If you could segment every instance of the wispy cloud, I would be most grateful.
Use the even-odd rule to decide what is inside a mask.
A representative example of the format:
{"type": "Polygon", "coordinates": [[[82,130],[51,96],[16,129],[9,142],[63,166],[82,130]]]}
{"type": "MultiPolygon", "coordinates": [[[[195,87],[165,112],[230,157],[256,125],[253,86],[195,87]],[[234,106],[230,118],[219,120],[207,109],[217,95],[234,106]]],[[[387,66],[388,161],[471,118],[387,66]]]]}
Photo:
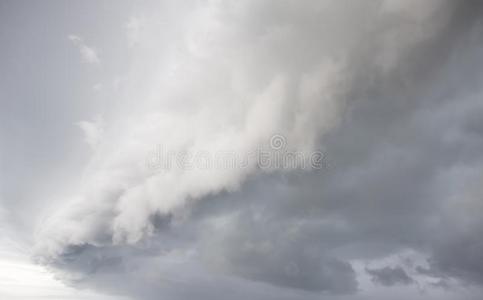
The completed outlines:
{"type": "Polygon", "coordinates": [[[84,134],[84,138],[86,142],[92,149],[96,149],[102,138],[103,128],[103,122],[101,117],[97,117],[94,121],[81,121],[77,123],[77,124],[83,132],[84,134]]]}
{"type": "Polygon", "coordinates": [[[68,36],[68,39],[78,48],[82,58],[84,62],[91,64],[100,64],[101,62],[98,53],[92,46],[88,46],[81,37],[72,34],[68,36]]]}

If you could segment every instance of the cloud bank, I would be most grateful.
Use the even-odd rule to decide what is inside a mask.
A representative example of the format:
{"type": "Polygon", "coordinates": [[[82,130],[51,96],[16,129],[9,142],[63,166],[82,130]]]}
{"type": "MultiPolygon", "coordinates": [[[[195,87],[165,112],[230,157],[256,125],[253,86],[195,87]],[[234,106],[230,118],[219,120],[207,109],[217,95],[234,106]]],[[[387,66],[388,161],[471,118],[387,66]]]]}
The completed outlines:
{"type": "MultiPolygon", "coordinates": [[[[147,3],[146,8],[119,25],[126,37],[125,72],[119,75],[108,97],[116,97],[112,106],[102,112],[102,122],[78,121],[93,154],[71,198],[52,208],[36,231],[35,259],[70,284],[128,296],[138,299],[246,298],[248,292],[255,299],[315,299],[321,296],[353,299],[384,298],[377,286],[403,288],[401,295],[419,297],[415,285],[436,299],[459,299],[461,286],[473,285],[476,300],[483,280],[483,265],[481,237],[482,123],[481,80],[481,4],[477,1],[380,1],[202,1],[147,3]],[[259,149],[267,149],[273,135],[284,136],[286,150],[307,153],[321,151],[327,155],[328,166],[320,170],[305,170],[296,164],[289,168],[263,168],[251,161],[243,168],[183,168],[178,165],[162,170],[150,168],[149,157],[159,145],[172,153],[233,153],[247,157],[259,149]],[[441,294],[440,284],[452,290],[441,294]],[[407,251],[413,253],[404,259],[399,254],[407,251]],[[376,262],[380,267],[364,266],[376,262]]],[[[97,53],[77,36],[69,36],[87,63],[100,63],[97,53]]]]}

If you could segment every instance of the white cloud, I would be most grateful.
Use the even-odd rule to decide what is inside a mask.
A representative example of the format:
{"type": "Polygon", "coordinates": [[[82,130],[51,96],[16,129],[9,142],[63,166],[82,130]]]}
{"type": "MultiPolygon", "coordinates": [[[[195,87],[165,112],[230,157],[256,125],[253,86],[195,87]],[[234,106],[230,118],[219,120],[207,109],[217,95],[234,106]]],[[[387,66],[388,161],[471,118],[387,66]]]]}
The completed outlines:
{"type": "Polygon", "coordinates": [[[84,134],[84,138],[86,142],[91,148],[95,150],[102,140],[103,132],[103,121],[102,117],[98,117],[93,121],[82,121],[77,123],[77,124],[83,132],[84,134]]]}
{"type": "Polygon", "coordinates": [[[82,38],[76,35],[69,35],[68,38],[71,41],[76,45],[79,50],[79,51],[84,62],[91,64],[99,64],[102,62],[101,61],[96,50],[90,46],[87,45],[82,38]]]}

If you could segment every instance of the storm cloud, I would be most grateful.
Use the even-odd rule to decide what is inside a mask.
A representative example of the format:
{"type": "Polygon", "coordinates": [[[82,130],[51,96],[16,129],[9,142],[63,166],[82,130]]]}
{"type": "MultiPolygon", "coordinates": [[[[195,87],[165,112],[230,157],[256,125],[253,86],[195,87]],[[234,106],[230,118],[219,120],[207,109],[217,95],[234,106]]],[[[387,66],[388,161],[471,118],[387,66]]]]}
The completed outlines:
{"type": "MultiPolygon", "coordinates": [[[[481,81],[483,77],[482,1],[390,0],[364,1],[211,1],[115,3],[65,5],[54,1],[41,8],[53,14],[52,20],[67,24],[54,35],[63,45],[69,69],[82,70],[67,79],[52,71],[60,87],[49,88],[64,96],[63,83],[79,85],[72,109],[55,100],[44,100],[42,113],[51,116],[37,129],[41,137],[56,135],[55,144],[41,143],[32,130],[38,111],[29,119],[11,99],[28,103],[31,95],[14,92],[20,85],[10,85],[0,97],[6,108],[2,113],[2,141],[7,145],[1,154],[7,169],[0,177],[3,208],[12,215],[8,230],[21,232],[34,260],[72,287],[136,299],[246,299],[371,299],[386,299],[388,295],[416,299],[479,299],[483,292],[482,196],[483,164],[483,107],[481,81]],[[274,162],[282,151],[307,157],[320,153],[324,165],[310,168],[299,160],[289,165],[260,165],[260,151],[269,151],[268,160],[274,162]],[[23,144],[45,154],[42,159],[24,162],[17,149],[23,144]],[[219,166],[209,161],[219,153],[241,159],[242,165],[219,166]],[[89,18],[80,13],[99,5],[89,18]],[[32,193],[22,189],[46,182],[32,193]],[[32,125],[18,125],[12,115],[32,125]]],[[[15,38],[2,29],[1,34],[20,44],[52,44],[15,38]]],[[[37,33],[37,26],[17,29],[16,34],[37,33]]],[[[7,70],[18,68],[9,48],[7,70]]],[[[27,8],[8,3],[5,9],[20,13],[27,8]]],[[[51,86],[39,79],[27,79],[42,87],[51,86]]],[[[8,19],[6,25],[13,26],[16,21],[8,19]]]]}

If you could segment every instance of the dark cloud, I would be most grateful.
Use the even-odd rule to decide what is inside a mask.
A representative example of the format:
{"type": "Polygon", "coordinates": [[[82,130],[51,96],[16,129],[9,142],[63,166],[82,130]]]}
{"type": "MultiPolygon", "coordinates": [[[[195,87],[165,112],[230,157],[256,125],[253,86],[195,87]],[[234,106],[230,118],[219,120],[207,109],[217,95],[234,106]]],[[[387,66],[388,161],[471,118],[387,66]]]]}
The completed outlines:
{"type": "Polygon", "coordinates": [[[366,268],[366,272],[371,275],[372,279],[375,283],[380,284],[386,286],[391,286],[400,284],[403,285],[408,285],[414,283],[414,280],[408,276],[404,269],[399,266],[395,267],[385,267],[378,269],[374,269],[366,268]]]}

